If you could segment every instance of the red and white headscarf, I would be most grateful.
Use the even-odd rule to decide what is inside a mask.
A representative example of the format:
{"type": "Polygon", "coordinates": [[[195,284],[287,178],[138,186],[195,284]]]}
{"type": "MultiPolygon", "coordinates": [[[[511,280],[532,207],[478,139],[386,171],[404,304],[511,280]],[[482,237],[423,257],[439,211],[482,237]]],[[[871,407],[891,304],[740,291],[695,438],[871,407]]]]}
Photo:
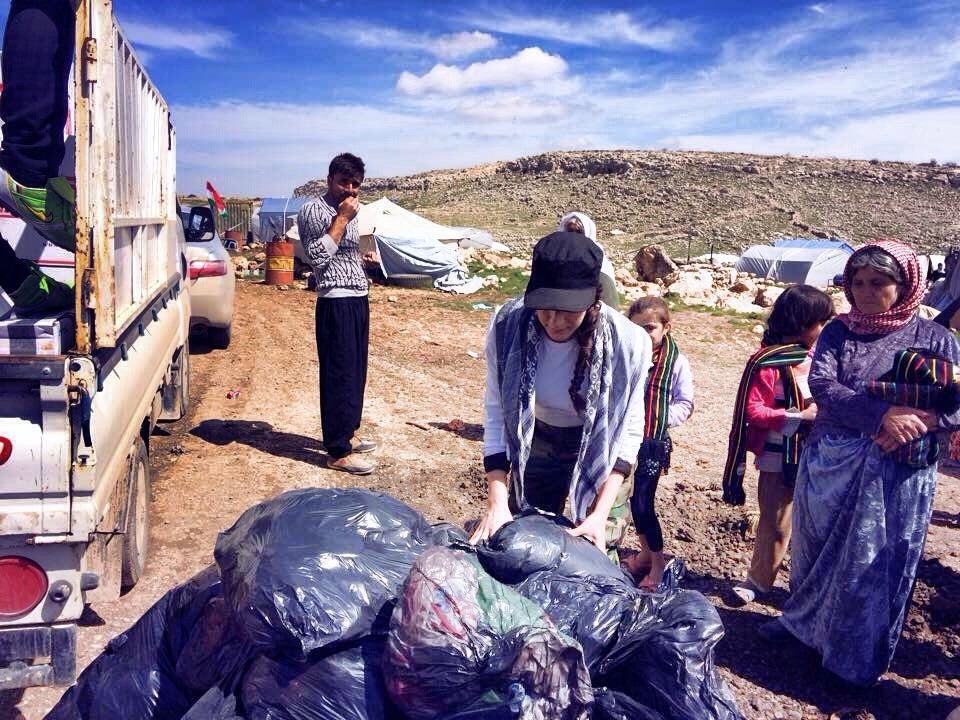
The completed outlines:
{"type": "Polygon", "coordinates": [[[852,331],[861,334],[886,334],[902,328],[916,314],[924,294],[926,285],[926,269],[922,268],[914,251],[910,246],[891,238],[880,238],[869,242],[854,252],[847,261],[844,273],[844,292],[852,307],[849,313],[839,315],[838,319],[845,323],[852,331]],[[900,268],[904,279],[899,300],[887,311],[870,315],[862,313],[857,307],[851,290],[853,278],[852,260],[869,248],[879,248],[892,256],[900,268]]]}

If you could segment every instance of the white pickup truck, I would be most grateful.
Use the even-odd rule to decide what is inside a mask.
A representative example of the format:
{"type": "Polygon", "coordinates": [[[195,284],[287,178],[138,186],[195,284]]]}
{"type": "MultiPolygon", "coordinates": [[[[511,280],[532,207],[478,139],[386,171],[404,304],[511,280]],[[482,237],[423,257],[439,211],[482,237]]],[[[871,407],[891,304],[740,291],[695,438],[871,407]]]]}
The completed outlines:
{"type": "MultiPolygon", "coordinates": [[[[77,253],[63,257],[22,224],[13,239],[19,255],[36,260],[46,271],[70,274],[76,289],[74,311],[47,318],[17,318],[0,302],[0,690],[74,682],[76,623],[87,602],[115,597],[138,580],[146,562],[150,490],[148,457],[151,432],[158,420],[181,418],[188,404],[190,300],[185,285],[185,245],[176,192],[176,136],[165,101],[150,80],[114,18],[109,0],[79,0],[67,156],[62,172],[76,177],[77,253]]],[[[3,236],[15,235],[17,220],[7,217],[3,236]]]]}

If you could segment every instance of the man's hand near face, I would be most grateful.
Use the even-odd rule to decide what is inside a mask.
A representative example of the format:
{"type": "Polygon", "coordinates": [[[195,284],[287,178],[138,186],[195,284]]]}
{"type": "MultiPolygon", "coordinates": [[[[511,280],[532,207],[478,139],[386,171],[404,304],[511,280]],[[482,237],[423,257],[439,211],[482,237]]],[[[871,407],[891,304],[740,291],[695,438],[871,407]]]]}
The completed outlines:
{"type": "Polygon", "coordinates": [[[337,213],[338,217],[344,217],[347,222],[353,219],[358,213],[360,204],[358,198],[355,196],[348,196],[341,201],[338,206],[337,213]]]}

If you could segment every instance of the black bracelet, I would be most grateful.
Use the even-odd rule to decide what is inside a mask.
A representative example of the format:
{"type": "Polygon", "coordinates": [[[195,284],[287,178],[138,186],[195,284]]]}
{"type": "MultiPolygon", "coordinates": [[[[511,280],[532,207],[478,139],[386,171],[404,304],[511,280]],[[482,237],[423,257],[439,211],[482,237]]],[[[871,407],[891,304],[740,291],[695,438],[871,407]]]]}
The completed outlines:
{"type": "Polygon", "coordinates": [[[617,472],[622,474],[625,478],[629,476],[633,469],[633,465],[626,461],[621,458],[618,458],[615,463],[613,468],[613,472],[617,472]]]}
{"type": "Polygon", "coordinates": [[[483,458],[484,468],[485,472],[490,472],[496,470],[501,470],[508,473],[510,469],[510,462],[505,451],[486,456],[483,458]]]}

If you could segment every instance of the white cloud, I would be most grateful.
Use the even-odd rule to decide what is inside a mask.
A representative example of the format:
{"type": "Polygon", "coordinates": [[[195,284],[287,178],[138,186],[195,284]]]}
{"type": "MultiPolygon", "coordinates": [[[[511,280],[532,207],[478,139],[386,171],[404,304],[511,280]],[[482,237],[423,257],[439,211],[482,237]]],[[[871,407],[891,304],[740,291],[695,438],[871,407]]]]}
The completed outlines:
{"type": "Polygon", "coordinates": [[[478,31],[433,35],[426,33],[410,32],[387,26],[357,21],[349,21],[338,23],[289,23],[290,28],[302,37],[313,39],[321,37],[351,46],[384,50],[411,51],[425,53],[443,59],[452,60],[464,58],[497,47],[497,39],[490,34],[478,31]]]}
{"type": "Polygon", "coordinates": [[[189,30],[176,26],[167,26],[131,21],[124,21],[122,26],[128,39],[137,47],[147,47],[159,50],[184,50],[203,58],[210,59],[217,57],[219,51],[230,48],[234,36],[229,32],[217,30],[189,30]]]}
{"type": "Polygon", "coordinates": [[[567,71],[567,64],[561,57],[547,53],[537,47],[529,47],[510,57],[474,63],[462,69],[439,63],[421,77],[406,71],[399,76],[396,86],[401,93],[414,96],[432,93],[451,95],[484,88],[525,85],[532,82],[562,78],[567,71]]]}
{"type": "Polygon", "coordinates": [[[813,12],[822,15],[826,14],[827,10],[825,6],[821,4],[813,4],[808,7],[813,12]]]}
{"type": "Polygon", "coordinates": [[[466,15],[464,20],[472,25],[499,33],[525,37],[544,39],[576,45],[602,46],[633,45],[661,51],[670,51],[689,45],[694,34],[694,28],[691,24],[679,22],[644,22],[625,12],[610,12],[586,14],[573,18],[547,17],[541,14],[531,15],[503,12],[466,15]]]}
{"type": "Polygon", "coordinates": [[[434,55],[443,58],[453,59],[465,57],[496,47],[497,41],[492,35],[477,31],[471,32],[461,32],[439,36],[433,40],[431,49],[434,55]]]}
{"type": "Polygon", "coordinates": [[[856,118],[832,124],[822,124],[805,132],[790,132],[780,133],[760,130],[752,133],[710,133],[683,135],[661,138],[662,146],[684,149],[708,150],[773,154],[791,153],[800,155],[827,156],[862,159],[878,158],[884,160],[919,161],[934,158],[942,161],[960,159],[960,137],[954,130],[960,123],[960,107],[930,109],[856,118]]]}

